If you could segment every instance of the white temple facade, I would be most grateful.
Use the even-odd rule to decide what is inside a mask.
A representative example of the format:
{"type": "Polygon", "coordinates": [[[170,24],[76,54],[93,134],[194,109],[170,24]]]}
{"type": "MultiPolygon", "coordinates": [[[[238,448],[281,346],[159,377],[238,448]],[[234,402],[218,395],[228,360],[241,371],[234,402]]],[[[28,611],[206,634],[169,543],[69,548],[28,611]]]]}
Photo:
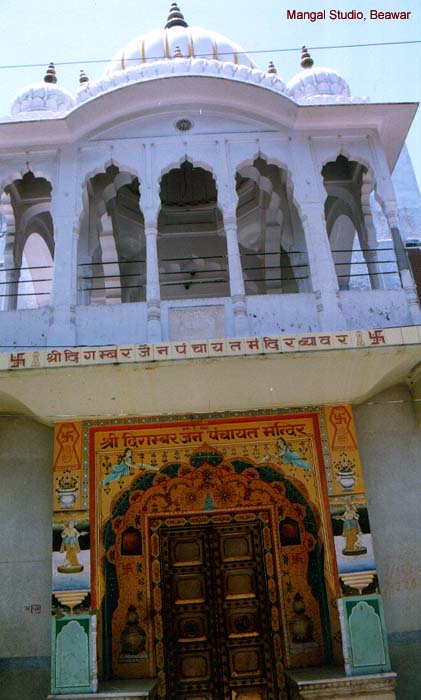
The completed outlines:
{"type": "MultiPolygon", "coordinates": [[[[145,697],[158,678],[160,697],[180,700],[342,698],[414,700],[415,695],[395,694],[395,669],[400,673],[399,634],[412,655],[419,653],[421,623],[403,592],[419,612],[420,576],[401,575],[411,564],[417,504],[395,484],[400,468],[412,494],[420,484],[414,465],[419,444],[421,309],[404,239],[421,239],[418,217],[421,205],[404,141],[417,109],[417,103],[373,103],[353,95],[347,81],[333,69],[318,67],[304,46],[297,76],[280,76],[272,62],[262,71],[240,46],[220,34],[189,25],[174,2],[165,27],[138,37],[118,53],[98,80],[90,80],[82,70],[76,95],[62,88],[53,63],[42,82],[22,88],[0,126],[0,428],[4,426],[5,461],[21,465],[8,487],[7,523],[29,473],[37,473],[44,489],[33,488],[34,510],[22,515],[27,530],[40,527],[44,536],[32,545],[37,553],[20,599],[12,584],[25,557],[15,553],[16,530],[6,526],[13,565],[3,593],[21,610],[32,595],[30,579],[46,581],[45,544],[51,521],[49,491],[52,482],[55,498],[53,525],[65,542],[82,540],[82,518],[90,521],[92,579],[88,590],[97,607],[56,595],[56,623],[90,616],[88,681],[80,697],[97,696],[97,681],[131,680],[127,697],[145,697]],[[105,475],[92,477],[95,460],[87,466],[78,492],[79,467],[60,464],[60,425],[74,425],[87,456],[90,430],[159,417],[163,421],[214,416],[298,413],[316,405],[321,426],[311,444],[320,439],[326,459],[347,461],[346,449],[357,449],[352,427],[340,450],[327,416],[345,416],[328,408],[352,405],[366,489],[344,475],[315,483],[316,508],[345,523],[343,534],[334,534],[329,516],[319,534],[325,544],[335,610],[321,643],[305,609],[285,598],[285,628],[282,670],[277,667],[277,646],[269,652],[278,676],[272,690],[251,681],[242,666],[229,681],[223,672],[213,691],[204,681],[189,692],[182,684],[173,690],[168,658],[160,667],[157,625],[133,610],[124,623],[118,608],[108,609],[105,600],[114,594],[98,552],[107,557],[105,509],[117,507],[134,472],[119,454],[122,479],[116,492],[110,458],[105,475]],[[364,556],[372,534],[378,562],[365,569],[361,585],[341,572],[347,555],[364,556]],[[383,591],[386,625],[399,650],[389,664],[382,606],[373,628],[363,611],[379,599],[383,591]],[[145,631],[146,648],[135,652],[127,641],[127,629],[138,629],[137,614],[145,631]],[[346,536],[346,528],[360,530],[356,540],[335,560],[336,541],[346,536]],[[381,650],[372,660],[361,626],[370,632],[381,650]],[[361,619],[354,628],[346,607],[352,596],[361,619]],[[368,502],[372,531],[359,528],[368,502]],[[300,642],[298,622],[308,626],[300,642]]],[[[27,618],[17,615],[10,650],[0,648],[0,663],[15,658],[48,658],[50,651],[48,600],[52,590],[44,584],[35,587],[43,606],[37,629],[41,640],[41,652],[27,641],[27,618]]],[[[78,646],[78,633],[62,638],[54,627],[52,698],[78,692],[77,672],[63,671],[60,645],[78,646]]],[[[292,484],[299,483],[300,469],[317,471],[315,463],[304,461],[299,440],[288,444],[292,484]]],[[[271,450],[263,458],[255,447],[255,472],[271,461],[271,450]]],[[[402,688],[415,688],[413,675],[403,670],[402,688]]],[[[47,696],[42,689],[28,690],[30,700],[47,696]]],[[[148,536],[142,524],[143,548],[149,552],[148,536]]],[[[73,575],[82,566],[74,552],[73,575]]],[[[209,498],[202,512],[213,513],[209,498]]],[[[303,481],[303,495],[314,487],[303,481]]]]}

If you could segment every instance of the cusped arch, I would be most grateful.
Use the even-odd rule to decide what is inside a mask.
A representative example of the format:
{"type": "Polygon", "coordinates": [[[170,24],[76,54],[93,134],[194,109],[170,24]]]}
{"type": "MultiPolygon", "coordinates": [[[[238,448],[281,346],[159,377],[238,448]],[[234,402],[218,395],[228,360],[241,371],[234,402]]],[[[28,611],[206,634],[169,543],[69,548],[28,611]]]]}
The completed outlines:
{"type": "Polygon", "coordinates": [[[141,179],[137,171],[133,167],[120,163],[116,158],[110,158],[109,160],[105,161],[103,165],[98,165],[87,172],[81,182],[81,192],[82,204],[79,216],[79,224],[81,224],[84,216],[86,207],[89,205],[89,191],[88,189],[90,181],[97,175],[105,175],[108,169],[113,166],[119,170],[119,173],[128,173],[134,179],[138,179],[140,184],[141,179]]]}
{"type": "Polygon", "coordinates": [[[268,152],[264,151],[259,147],[250,156],[240,161],[233,164],[234,170],[238,171],[246,167],[253,166],[256,161],[260,159],[265,161],[269,167],[271,165],[278,167],[282,171],[284,171],[290,175],[291,175],[291,170],[289,166],[286,161],[283,161],[277,157],[269,154],[268,152]]]}
{"type": "Polygon", "coordinates": [[[12,174],[10,174],[0,181],[0,190],[5,191],[9,187],[15,182],[21,180],[28,174],[32,174],[35,179],[43,179],[50,185],[52,193],[53,188],[54,172],[48,172],[44,170],[40,169],[34,169],[27,163],[20,170],[16,171],[12,174]]]}
{"type": "Polygon", "coordinates": [[[350,162],[355,162],[363,166],[366,170],[366,171],[371,173],[374,182],[376,182],[375,171],[373,165],[367,157],[360,152],[352,150],[346,147],[347,146],[342,144],[323,156],[319,161],[320,171],[330,162],[335,163],[340,156],[342,156],[350,162]]]}
{"type": "Polygon", "coordinates": [[[173,170],[179,170],[184,163],[189,163],[194,168],[200,168],[208,172],[210,172],[215,182],[216,188],[218,190],[217,183],[217,168],[215,164],[211,164],[210,162],[203,159],[199,159],[186,152],[180,156],[178,160],[172,160],[160,169],[158,177],[158,185],[161,186],[163,177],[173,170]]]}

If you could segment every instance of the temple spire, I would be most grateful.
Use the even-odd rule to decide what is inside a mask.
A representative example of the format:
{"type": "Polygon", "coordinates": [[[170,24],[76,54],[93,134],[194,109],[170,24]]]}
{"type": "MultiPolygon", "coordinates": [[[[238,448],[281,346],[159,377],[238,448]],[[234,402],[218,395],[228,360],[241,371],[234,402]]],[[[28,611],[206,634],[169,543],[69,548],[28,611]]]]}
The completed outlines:
{"type": "Polygon", "coordinates": [[[50,62],[45,75],[44,78],[44,82],[49,83],[57,83],[57,78],[54,63],[50,62]]]}
{"type": "Polygon", "coordinates": [[[83,69],[80,69],[80,73],[79,80],[80,85],[82,85],[85,83],[89,82],[89,79],[87,75],[83,69]]]}
{"type": "Polygon", "coordinates": [[[313,66],[314,62],[311,56],[306,47],[307,46],[303,46],[302,49],[301,62],[300,64],[303,69],[310,68],[313,66]]]}
{"type": "Polygon", "coordinates": [[[172,3],[165,27],[167,29],[177,26],[188,27],[188,25],[184,18],[184,17],[176,2],[172,3]]]}

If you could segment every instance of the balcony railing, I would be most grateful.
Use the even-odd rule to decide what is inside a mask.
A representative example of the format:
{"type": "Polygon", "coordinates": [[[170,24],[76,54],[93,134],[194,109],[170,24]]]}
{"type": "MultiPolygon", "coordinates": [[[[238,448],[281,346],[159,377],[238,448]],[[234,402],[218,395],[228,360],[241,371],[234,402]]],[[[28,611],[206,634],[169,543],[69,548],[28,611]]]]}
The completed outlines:
{"type": "Polygon", "coordinates": [[[332,252],[340,290],[369,290],[374,288],[397,289],[401,288],[401,280],[393,246],[388,246],[375,249],[365,248],[356,250],[339,249],[332,252]]]}
{"type": "Polygon", "coordinates": [[[50,296],[52,285],[52,277],[53,265],[35,265],[37,266],[13,267],[4,268],[0,266],[0,308],[11,310],[15,308],[33,308],[47,304],[50,296]]]}
{"type": "MultiPolygon", "coordinates": [[[[159,261],[159,275],[162,298],[191,298],[197,295],[202,297],[229,296],[229,279],[228,256],[224,254],[195,257],[190,256],[173,258],[163,256],[159,261]]],[[[146,279],[146,262],[144,258],[127,261],[115,261],[99,263],[79,263],[79,285],[78,290],[83,303],[103,303],[109,301],[139,301],[145,299],[146,279]]],[[[241,253],[245,290],[247,295],[271,293],[275,290],[293,292],[306,291],[305,282],[309,277],[307,258],[306,254],[300,251],[293,251],[287,254],[292,262],[282,261],[283,256],[278,252],[245,252],[241,253]],[[275,264],[274,258],[281,262],[275,264]]]]}

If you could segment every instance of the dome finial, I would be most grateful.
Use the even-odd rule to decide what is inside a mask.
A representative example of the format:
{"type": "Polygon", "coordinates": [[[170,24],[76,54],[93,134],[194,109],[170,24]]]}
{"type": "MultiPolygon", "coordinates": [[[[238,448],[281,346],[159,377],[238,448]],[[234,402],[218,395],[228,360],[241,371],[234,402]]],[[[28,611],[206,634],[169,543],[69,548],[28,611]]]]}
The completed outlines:
{"type": "Polygon", "coordinates": [[[82,85],[85,83],[89,82],[89,79],[87,75],[83,69],[80,69],[80,73],[79,80],[80,85],[82,85]]]}
{"type": "Polygon", "coordinates": [[[313,66],[314,62],[311,56],[306,47],[307,46],[303,46],[302,49],[301,62],[300,64],[303,69],[311,68],[313,66]]]}
{"type": "Polygon", "coordinates": [[[266,72],[270,74],[277,74],[277,70],[273,62],[274,61],[270,61],[266,72]]]}
{"type": "Polygon", "coordinates": [[[177,3],[173,2],[171,6],[170,10],[165,27],[167,29],[177,26],[188,27],[188,25],[184,18],[184,17],[177,4],[177,3]]]}
{"type": "Polygon", "coordinates": [[[183,58],[183,56],[180,48],[178,44],[177,46],[176,44],[173,56],[174,59],[183,58]]]}
{"type": "Polygon", "coordinates": [[[44,78],[44,82],[49,83],[57,83],[57,79],[56,74],[55,67],[53,62],[50,62],[45,75],[44,78]]]}

